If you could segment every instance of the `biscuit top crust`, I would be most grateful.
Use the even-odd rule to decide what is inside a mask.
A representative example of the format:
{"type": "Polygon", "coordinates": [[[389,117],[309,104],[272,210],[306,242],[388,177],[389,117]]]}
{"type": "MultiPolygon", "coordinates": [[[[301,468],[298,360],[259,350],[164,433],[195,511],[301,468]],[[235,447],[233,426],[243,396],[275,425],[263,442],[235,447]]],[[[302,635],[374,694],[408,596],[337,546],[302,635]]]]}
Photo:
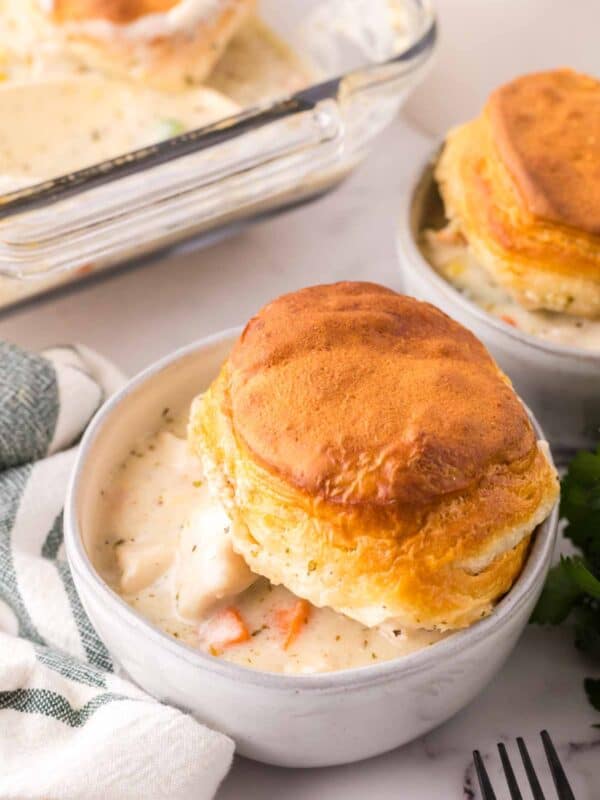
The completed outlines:
{"type": "Polygon", "coordinates": [[[180,0],[54,0],[52,13],[55,21],[59,23],[72,22],[78,22],[101,19],[116,24],[128,24],[148,14],[167,12],[179,4],[180,0]]]}
{"type": "Polygon", "coordinates": [[[234,433],[253,457],[285,481],[316,499],[342,504],[426,506],[447,495],[471,489],[497,465],[514,465],[515,469],[525,468],[536,452],[536,438],[525,410],[509,383],[480,342],[470,332],[432,306],[371,283],[345,282],[304,289],[281,297],[265,306],[247,325],[224,367],[228,376],[228,402],[234,433]]]}
{"type": "Polygon", "coordinates": [[[600,82],[593,78],[567,69],[524,75],[499,88],[490,96],[486,108],[498,154],[511,174],[525,206],[533,216],[580,230],[593,235],[600,235],[600,82]]]}

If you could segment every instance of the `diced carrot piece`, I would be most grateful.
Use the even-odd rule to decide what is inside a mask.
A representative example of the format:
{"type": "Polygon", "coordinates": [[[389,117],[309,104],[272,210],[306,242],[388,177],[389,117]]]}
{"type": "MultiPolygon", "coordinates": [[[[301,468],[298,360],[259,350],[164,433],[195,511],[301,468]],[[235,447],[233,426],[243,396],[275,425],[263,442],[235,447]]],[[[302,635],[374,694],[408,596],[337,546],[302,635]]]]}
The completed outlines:
{"type": "Polygon", "coordinates": [[[500,315],[500,317],[504,322],[514,327],[518,327],[517,324],[516,320],[511,316],[506,314],[504,314],[500,315]]]}
{"type": "Polygon", "coordinates": [[[75,270],[75,272],[78,276],[82,276],[91,273],[94,269],[95,264],[91,263],[86,263],[75,270]]]}
{"type": "Polygon", "coordinates": [[[300,633],[303,627],[308,621],[310,613],[310,605],[306,600],[300,599],[294,605],[288,608],[278,610],[275,615],[276,623],[278,627],[283,635],[283,648],[286,649],[290,646],[300,633]]]}
{"type": "Polygon", "coordinates": [[[216,655],[229,647],[242,643],[250,639],[250,634],[238,610],[232,606],[220,611],[206,623],[202,627],[200,631],[200,638],[211,654],[216,655]]]}

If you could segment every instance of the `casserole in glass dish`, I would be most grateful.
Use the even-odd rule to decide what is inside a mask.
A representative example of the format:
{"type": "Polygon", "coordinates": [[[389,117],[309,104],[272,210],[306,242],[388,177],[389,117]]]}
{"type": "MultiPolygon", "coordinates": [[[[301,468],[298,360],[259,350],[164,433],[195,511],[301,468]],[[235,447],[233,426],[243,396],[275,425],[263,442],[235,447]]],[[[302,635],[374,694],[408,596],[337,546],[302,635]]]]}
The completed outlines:
{"type": "MultiPolygon", "coordinates": [[[[0,308],[48,289],[117,264],[162,253],[186,240],[207,241],[218,231],[313,198],[335,186],[363,158],[376,135],[389,123],[431,59],[436,37],[435,18],[427,0],[292,0],[283,4],[273,0],[258,3],[258,15],[246,20],[202,83],[185,74],[186,89],[140,84],[136,75],[121,76],[81,61],[79,50],[57,58],[63,43],[25,44],[0,75],[0,109],[12,122],[5,147],[0,148],[5,168],[0,174],[0,308]],[[274,80],[254,79],[266,50],[272,55],[274,80]],[[203,92],[194,109],[185,102],[197,92],[203,92]],[[117,137],[127,123],[135,135],[117,137]],[[85,130],[88,147],[82,151],[80,134],[85,130]],[[135,148],[119,149],[121,142],[138,143],[135,148]],[[51,140],[60,144],[56,155],[51,140]]],[[[5,41],[18,40],[10,28],[4,31],[5,41]]],[[[22,18],[24,5],[17,4],[16,17],[22,18]]],[[[0,13],[0,58],[2,54],[2,17],[0,13]]],[[[2,0],[6,9],[16,0],[2,0]]]]}

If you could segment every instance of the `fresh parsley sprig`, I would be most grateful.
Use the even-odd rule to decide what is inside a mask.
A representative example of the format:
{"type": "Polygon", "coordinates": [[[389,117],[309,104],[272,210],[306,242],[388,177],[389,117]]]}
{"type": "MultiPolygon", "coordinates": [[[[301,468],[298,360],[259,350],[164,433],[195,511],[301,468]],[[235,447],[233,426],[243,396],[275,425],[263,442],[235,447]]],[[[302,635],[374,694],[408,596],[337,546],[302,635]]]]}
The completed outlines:
{"type": "MultiPolygon", "coordinates": [[[[600,665],[600,445],[595,452],[580,452],[573,458],[562,481],[560,509],[561,515],[567,522],[564,534],[579,551],[581,555],[561,558],[560,562],[550,570],[546,583],[532,617],[532,623],[558,625],[568,618],[573,620],[575,627],[575,646],[600,665]]],[[[600,679],[587,678],[583,684],[589,701],[600,712],[600,679]]]]}

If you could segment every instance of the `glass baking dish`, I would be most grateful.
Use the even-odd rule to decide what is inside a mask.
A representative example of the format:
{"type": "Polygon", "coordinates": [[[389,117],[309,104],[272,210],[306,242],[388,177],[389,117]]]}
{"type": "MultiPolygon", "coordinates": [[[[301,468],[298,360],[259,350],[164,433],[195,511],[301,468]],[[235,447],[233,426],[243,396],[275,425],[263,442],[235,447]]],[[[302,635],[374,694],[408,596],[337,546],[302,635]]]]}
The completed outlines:
{"type": "Polygon", "coordinates": [[[285,0],[265,0],[259,5],[261,16],[291,48],[307,62],[318,79],[313,85],[279,101],[256,106],[224,120],[98,164],[0,196],[0,307],[5,307],[56,286],[113,266],[164,252],[188,239],[199,245],[215,237],[215,231],[272,213],[319,195],[337,185],[366,154],[376,135],[390,122],[430,61],[436,38],[435,17],[428,0],[285,0]]]}

